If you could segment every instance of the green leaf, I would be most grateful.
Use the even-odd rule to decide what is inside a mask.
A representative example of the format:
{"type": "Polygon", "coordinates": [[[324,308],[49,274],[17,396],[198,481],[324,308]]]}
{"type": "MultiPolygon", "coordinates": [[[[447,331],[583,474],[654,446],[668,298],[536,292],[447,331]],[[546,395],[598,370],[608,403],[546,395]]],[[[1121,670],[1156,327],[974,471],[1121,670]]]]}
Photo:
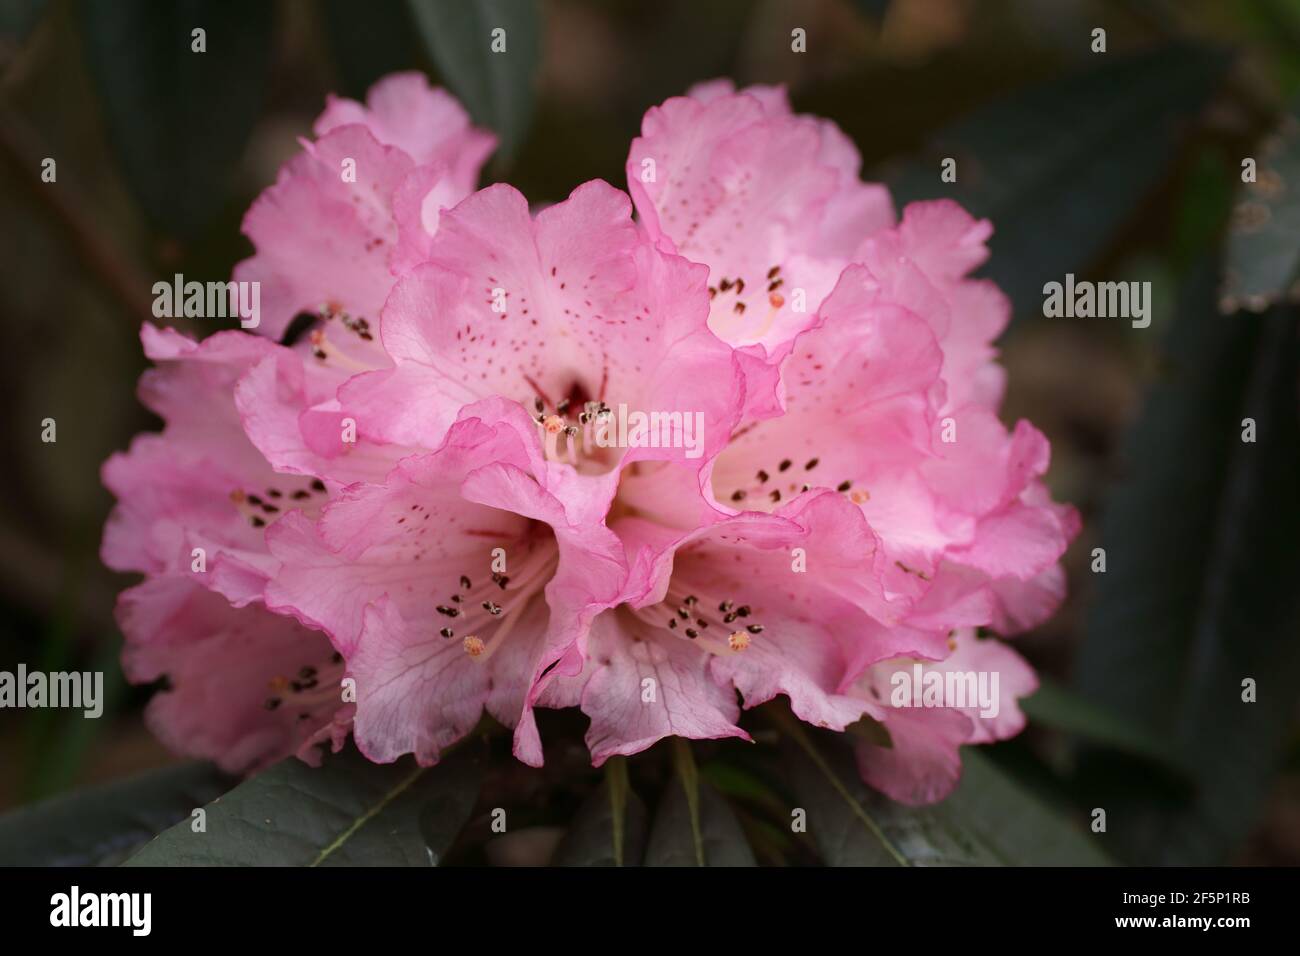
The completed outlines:
{"type": "Polygon", "coordinates": [[[1096,576],[1096,596],[1077,666],[1077,687],[1093,700],[1158,736],[1176,759],[1194,770],[1196,787],[1189,799],[1098,755],[1084,765],[1088,805],[1107,808],[1109,829],[1127,857],[1148,864],[1208,864],[1223,861],[1245,839],[1280,763],[1294,720],[1295,687],[1300,684],[1300,506],[1300,424],[1297,420],[1297,317],[1294,309],[1222,317],[1215,312],[1214,269],[1206,262],[1194,272],[1166,346],[1163,371],[1124,447],[1124,479],[1112,493],[1101,530],[1108,570],[1096,576]],[[1258,701],[1242,702],[1242,682],[1249,677],[1258,683],[1258,701]],[[1243,419],[1254,419],[1256,441],[1243,442],[1243,419]]]}
{"type": "Polygon", "coordinates": [[[892,182],[897,203],[950,196],[976,216],[990,218],[996,230],[991,241],[992,257],[983,272],[1012,298],[1017,316],[1041,313],[1044,283],[1062,280],[1066,272],[1082,273],[1103,251],[1146,193],[1165,178],[1186,124],[1206,103],[1224,69],[1225,60],[1217,54],[1179,47],[1133,57],[1101,56],[1101,65],[1013,95],[967,115],[937,135],[921,159],[908,165],[892,182]],[[956,160],[957,182],[949,184],[940,180],[941,161],[950,157],[956,160]]]}
{"type": "Polygon", "coordinates": [[[371,763],[350,746],[344,752],[326,757],[321,767],[313,768],[292,757],[252,778],[207,807],[206,832],[193,833],[189,820],[165,832],[128,861],[128,865],[159,866],[183,865],[412,866],[438,865],[473,811],[481,785],[481,758],[464,749],[431,768],[418,767],[410,757],[385,765],[371,763]]]}
{"type": "Polygon", "coordinates": [[[580,808],[557,850],[552,864],[567,866],[618,866],[639,865],[643,855],[646,832],[647,812],[644,804],[629,786],[626,760],[620,756],[607,761],[604,781],[580,808]]]}
{"type": "Polygon", "coordinates": [[[1078,823],[1071,823],[1002,771],[976,747],[962,749],[962,780],[952,795],[933,809],[951,830],[968,833],[985,845],[1005,864],[1020,866],[1110,866],[1114,861],[1104,849],[1102,839],[1088,831],[1088,818],[1079,813],[1078,823]]]}
{"type": "Polygon", "coordinates": [[[420,35],[430,56],[450,89],[460,98],[476,122],[499,135],[501,156],[510,157],[521,143],[531,122],[535,97],[535,81],[541,54],[541,16],[536,0],[481,0],[471,3],[460,0],[408,0],[420,35]],[[493,52],[494,30],[504,30],[504,52],[493,52]]]}
{"type": "Polygon", "coordinates": [[[1228,313],[1243,306],[1257,312],[1284,299],[1294,302],[1300,299],[1300,213],[1300,105],[1282,119],[1279,127],[1256,155],[1256,182],[1243,185],[1233,216],[1227,246],[1221,309],[1228,313]]]}
{"type": "MultiPolygon", "coordinates": [[[[79,712],[65,713],[43,711],[27,724],[28,749],[32,756],[27,774],[27,791],[30,799],[41,799],[71,786],[88,753],[120,709],[127,694],[127,685],[120,666],[121,640],[114,638],[104,641],[91,663],[90,671],[103,674],[100,719],[86,720],[79,712]]],[[[48,672],[69,669],[70,623],[61,610],[54,615],[45,647],[46,661],[41,668],[48,672]]],[[[72,609],[76,604],[70,600],[65,606],[72,609]]]]}
{"type": "Polygon", "coordinates": [[[681,738],[673,737],[673,752],[676,775],[660,802],[648,842],[645,861],[648,866],[755,866],[755,860],[740,824],[726,800],[711,787],[701,783],[687,742],[681,738]]]}
{"type": "Polygon", "coordinates": [[[228,789],[233,782],[206,763],[181,763],[96,787],[84,789],[21,808],[0,818],[0,866],[80,866],[112,864],[136,848],[228,789]]]}
{"type": "Polygon", "coordinates": [[[83,0],[79,6],[83,45],[103,100],[109,131],[125,181],[153,223],[169,234],[193,240],[228,199],[231,174],[258,116],[271,53],[274,6],[259,0],[183,0],[162,4],[146,0],[116,0],[112,3],[83,0]],[[206,52],[194,52],[192,30],[204,29],[206,52]]]}
{"type": "Polygon", "coordinates": [[[1164,765],[1173,772],[1186,773],[1187,769],[1177,765],[1164,743],[1142,726],[1134,724],[1109,709],[1050,680],[1040,676],[1038,691],[1018,703],[1031,722],[1073,735],[1089,743],[1107,747],[1164,765]]]}
{"type": "Polygon", "coordinates": [[[959,787],[945,802],[929,807],[905,807],[866,787],[858,775],[853,756],[842,735],[807,730],[785,714],[776,719],[786,734],[782,746],[792,787],[806,814],[806,825],[827,865],[835,866],[1103,865],[1109,862],[1094,840],[1066,823],[968,747],[962,752],[963,774],[959,787]]]}

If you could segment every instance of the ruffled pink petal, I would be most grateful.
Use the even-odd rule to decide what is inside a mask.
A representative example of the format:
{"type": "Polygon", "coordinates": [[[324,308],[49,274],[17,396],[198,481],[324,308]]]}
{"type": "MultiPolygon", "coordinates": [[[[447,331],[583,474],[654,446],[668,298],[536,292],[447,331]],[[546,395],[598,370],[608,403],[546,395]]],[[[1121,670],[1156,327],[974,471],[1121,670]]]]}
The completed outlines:
{"type": "Polygon", "coordinates": [[[370,88],[364,105],[353,100],[331,96],[327,97],[327,107],[314,125],[315,134],[322,138],[334,129],[351,124],[362,124],[380,143],[400,148],[418,164],[432,163],[445,166],[452,171],[451,179],[459,192],[456,201],[473,191],[482,165],[496,147],[496,136],[471,125],[468,115],[458,102],[442,89],[431,87],[424,73],[408,72],[387,76],[370,88]]]}
{"type": "Polygon", "coordinates": [[[291,508],[315,510],[325,497],[306,479],[276,474],[245,436],[231,392],[253,363],[270,362],[288,351],[244,332],[221,332],[197,343],[175,332],[146,326],[142,332],[146,353],[160,364],[143,375],[140,390],[145,403],[166,420],[162,434],[137,436],[127,452],[115,454],[104,465],[101,476],[118,501],[106,525],[102,549],[103,560],[116,570],[182,574],[242,605],[260,598],[260,584],[276,567],[264,544],[265,528],[291,508]]]}
{"type": "Polygon", "coordinates": [[[886,723],[892,746],[882,747],[862,739],[854,739],[854,748],[859,772],[866,783],[896,801],[913,806],[935,803],[947,797],[957,785],[962,770],[958,749],[970,734],[970,720],[962,713],[947,709],[917,709],[908,711],[892,711],[886,723]]]}
{"type": "Polygon", "coordinates": [[[676,638],[643,632],[638,624],[632,624],[632,633],[618,619],[622,612],[609,611],[595,619],[586,642],[586,666],[579,676],[558,680],[542,699],[543,706],[566,706],[576,702],[592,721],[586,737],[594,765],[601,766],[610,756],[638,754],[666,736],[676,735],[691,739],[716,739],[732,737],[750,739],[736,724],[740,711],[732,691],[709,675],[709,655],[676,638]]]}
{"type": "Polygon", "coordinates": [[[525,762],[540,763],[542,753],[530,712],[533,684],[583,636],[571,627],[584,602],[614,602],[627,573],[620,543],[578,494],[571,471],[544,459],[533,421],[514,403],[495,398],[466,408],[437,452],[404,458],[382,484],[358,484],[345,490],[315,524],[292,514],[271,528],[267,541],[283,566],[265,594],[269,606],[329,633],[358,681],[356,734],[359,746],[373,759],[387,761],[409,751],[426,764],[473,726],[485,706],[506,725],[521,727],[515,750],[525,762]]]}
{"type": "Polygon", "coordinates": [[[228,772],[241,773],[257,769],[298,751],[326,730],[331,737],[348,722],[340,688],[342,668],[325,636],[257,607],[234,609],[223,598],[180,576],[154,577],[122,594],[118,607],[118,621],[127,639],[122,662],[129,680],[141,684],[166,679],[166,687],[153,697],[146,712],[146,723],[165,745],[181,755],[212,760],[228,772]]]}
{"type": "Polygon", "coordinates": [[[854,258],[865,264],[894,300],[929,320],[944,349],[944,378],[951,408],[974,402],[992,409],[1001,401],[1004,375],[994,363],[996,352],[992,344],[1010,320],[1010,302],[991,282],[964,278],[988,257],[986,241],[993,230],[988,220],[977,220],[950,199],[909,204],[896,228],[881,230],[862,242],[854,258]]]}
{"type": "Polygon", "coordinates": [[[891,743],[887,748],[860,738],[854,742],[859,768],[865,781],[898,801],[912,805],[936,802],[947,796],[960,778],[960,745],[987,743],[1017,735],[1026,722],[1017,700],[1033,693],[1039,685],[1031,668],[1011,649],[997,640],[977,640],[969,630],[954,640],[952,652],[939,662],[894,661],[880,664],[858,686],[859,692],[891,705],[878,716],[889,733],[891,743]],[[898,688],[907,701],[914,680],[897,688],[893,680],[896,674],[911,678],[918,668],[924,674],[961,675],[968,690],[979,686],[995,700],[942,700],[940,706],[916,705],[896,706],[893,691],[898,688]]]}
{"type": "Polygon", "coordinates": [[[441,752],[473,729],[490,699],[498,705],[496,716],[511,725],[517,717],[526,688],[525,678],[546,629],[546,608],[543,602],[531,602],[509,636],[510,654],[480,660],[466,652],[462,640],[443,640],[399,613],[395,604],[385,598],[366,608],[360,636],[349,658],[349,673],[357,682],[357,703],[353,732],[359,748],[369,759],[386,764],[410,752],[422,766],[436,763],[441,752]],[[514,706],[501,706],[513,698],[514,706]]]}
{"type": "Polygon", "coordinates": [[[324,304],[374,323],[394,281],[387,262],[398,237],[393,215],[394,195],[414,164],[402,150],[381,144],[363,125],[348,125],[330,131],[284,167],[276,183],[260,195],[244,217],[243,230],[257,248],[257,254],[235,266],[235,280],[260,282],[261,321],[257,332],[278,339],[295,315],[304,311],[315,313],[324,304]]]}
{"type": "Polygon", "coordinates": [[[366,418],[360,409],[342,405],[333,395],[344,378],[334,369],[294,351],[282,349],[250,368],[235,385],[234,396],[245,434],[272,468],[281,473],[326,477],[331,485],[340,486],[356,481],[381,481],[401,457],[411,453],[412,449],[372,439],[366,429],[366,418]]]}
{"type": "Polygon", "coordinates": [[[268,605],[329,633],[339,648],[349,654],[360,633],[366,606],[386,595],[397,612],[408,620],[425,622],[436,633],[437,607],[453,605],[452,596],[460,593],[462,576],[479,585],[474,593],[487,587],[494,548],[504,548],[517,564],[530,552],[543,562],[556,551],[553,536],[534,541],[527,516],[510,509],[525,504],[505,496],[489,505],[472,503],[465,491],[471,479],[483,480],[480,469],[533,468],[538,458],[509,425],[470,418],[460,423],[437,452],[405,458],[381,484],[358,484],[348,488],[324,510],[318,524],[291,514],[268,531],[268,546],[284,566],[267,590],[268,605]]]}
{"type": "Polygon", "coordinates": [[[491,394],[512,397],[542,417],[556,415],[563,402],[565,422],[579,433],[563,440],[588,471],[607,471],[639,461],[672,460],[700,467],[723,445],[740,415],[747,385],[738,359],[707,327],[708,304],[704,268],[650,247],[632,224],[626,197],[605,184],[592,181],[532,220],[523,197],[506,185],[488,188],[444,215],[428,261],[398,284],[383,313],[383,341],[397,367],[358,376],[340,390],[340,402],[357,412],[366,432],[383,441],[435,448],[463,405],[491,394]],[[609,425],[582,422],[585,402],[607,402],[609,425]]]}
{"type": "Polygon", "coordinates": [[[757,86],[734,94],[726,83],[710,83],[652,109],[643,118],[642,135],[633,141],[627,165],[630,192],[651,237],[692,259],[708,264],[714,297],[710,327],[732,345],[759,345],[772,362],[781,360],[794,337],[806,327],[853,251],[868,235],[893,223],[892,207],[884,189],[857,181],[860,160],[851,142],[831,124],[791,114],[782,89],[757,86]]]}

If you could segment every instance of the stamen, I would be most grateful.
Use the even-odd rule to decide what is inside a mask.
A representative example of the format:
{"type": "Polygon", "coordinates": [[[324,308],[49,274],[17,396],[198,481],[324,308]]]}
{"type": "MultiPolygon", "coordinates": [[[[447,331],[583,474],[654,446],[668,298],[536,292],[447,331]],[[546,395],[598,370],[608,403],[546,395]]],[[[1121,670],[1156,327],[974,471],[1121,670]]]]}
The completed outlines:
{"type": "Polygon", "coordinates": [[[748,647],[756,635],[764,633],[764,624],[747,622],[738,629],[726,627],[738,618],[751,618],[752,610],[749,605],[737,605],[733,599],[718,600],[706,593],[696,592],[684,595],[672,585],[661,603],[645,609],[635,609],[630,612],[648,627],[656,628],[656,620],[663,622],[665,618],[655,616],[666,607],[673,609],[674,613],[666,618],[668,631],[678,632],[708,653],[721,654],[748,647]],[[722,621],[716,637],[710,638],[711,625],[722,621]],[[694,609],[694,615],[687,615],[688,607],[694,609]]]}

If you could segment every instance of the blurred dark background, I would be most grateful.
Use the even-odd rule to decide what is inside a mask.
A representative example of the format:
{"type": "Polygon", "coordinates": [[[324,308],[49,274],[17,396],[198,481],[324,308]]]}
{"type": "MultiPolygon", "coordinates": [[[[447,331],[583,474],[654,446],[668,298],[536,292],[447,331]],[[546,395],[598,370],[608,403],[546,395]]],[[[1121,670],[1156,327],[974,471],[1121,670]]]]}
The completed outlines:
{"type": "MultiPolygon", "coordinates": [[[[509,180],[536,202],[557,200],[591,177],[623,186],[626,151],[646,109],[706,78],[788,84],[796,109],[835,119],[860,147],[869,177],[893,182],[901,199],[954,195],[995,222],[990,273],[1017,301],[1017,319],[1001,343],[1010,382],[1004,420],[1027,416],[1053,441],[1053,493],[1082,510],[1085,531],[1067,555],[1071,598],[1058,616],[1018,645],[1057,689],[1094,685],[1105,662],[1080,669],[1085,646],[1114,639],[1089,562],[1115,489],[1130,476],[1125,441],[1166,365],[1160,345],[1188,309],[1212,316],[1220,300],[1237,292],[1221,278],[1244,156],[1256,156],[1300,88],[1300,1],[1274,0],[1160,2],[1063,0],[811,0],[610,2],[550,0],[539,4],[534,100],[502,133],[516,148],[489,165],[485,181],[509,180]],[[1064,275],[1151,281],[1155,297],[1151,329],[1115,320],[1042,318],[1041,284],[1064,275]],[[959,158],[960,185],[940,183],[939,158],[959,158]],[[791,54],[790,29],[806,29],[809,53],[791,54]],[[1095,27],[1106,29],[1106,54],[1091,51],[1095,27]]],[[[112,501],[98,479],[100,463],[139,431],[159,426],[135,401],[135,380],[144,366],[137,338],[157,278],[221,279],[252,249],[238,230],[241,214],[296,148],[331,91],[358,97],[383,72],[417,66],[457,89],[404,2],[138,3],[2,0],[0,19],[0,398],[6,456],[0,475],[0,668],[104,669],[110,699],[98,722],[55,711],[0,711],[0,810],[171,760],[140,723],[147,692],[121,683],[113,598],[129,581],[99,564],[99,536],[112,501]],[[189,23],[203,25],[213,6],[206,77],[186,77],[189,23]],[[137,57],[175,42],[178,58],[141,67],[137,57]],[[40,442],[40,421],[57,419],[58,443],[40,442]],[[43,158],[57,159],[57,184],[40,181],[43,158]]],[[[1296,735],[1296,683],[1273,684],[1267,765],[1212,859],[1246,863],[1300,863],[1300,750],[1296,735]]],[[[999,748],[999,759],[1057,800],[1097,806],[1081,775],[1091,767],[1125,781],[1146,775],[1141,763],[1092,762],[1076,745],[1099,720],[1068,699],[1046,699],[1026,736],[999,748]]],[[[1259,626],[1219,627],[1232,642],[1267,631],[1257,663],[1282,655],[1274,675],[1291,674],[1299,635],[1285,612],[1259,626]]],[[[1213,370],[1215,349],[1264,349],[1268,325],[1243,345],[1203,338],[1191,364],[1213,370]]],[[[1185,472],[1224,467],[1225,451],[1180,462],[1185,472]]],[[[1215,572],[1199,564],[1184,594],[1194,597],[1215,572]]],[[[1295,579],[1274,582],[1278,603],[1294,602],[1295,579]]],[[[1196,802],[1174,785],[1169,805],[1184,810],[1196,802]]],[[[1182,666],[1146,679],[1176,682],[1182,666]]],[[[1138,530],[1151,540],[1166,533],[1154,525],[1138,530]]],[[[1258,568],[1295,568],[1290,557],[1258,568]]]]}

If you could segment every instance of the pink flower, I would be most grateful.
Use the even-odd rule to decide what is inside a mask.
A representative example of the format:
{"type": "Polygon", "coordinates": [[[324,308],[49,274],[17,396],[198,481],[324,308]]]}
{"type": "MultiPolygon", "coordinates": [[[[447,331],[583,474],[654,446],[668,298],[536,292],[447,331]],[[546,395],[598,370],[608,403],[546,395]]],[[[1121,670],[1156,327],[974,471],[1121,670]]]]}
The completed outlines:
{"type": "Polygon", "coordinates": [[[533,218],[523,197],[508,186],[491,186],[444,214],[427,261],[398,282],[383,312],[381,341],[395,366],[355,376],[339,392],[369,436],[427,452],[405,459],[383,484],[354,485],[315,522],[286,519],[267,536],[284,569],[267,590],[268,604],[330,634],[357,680],[356,740],[371,758],[388,761],[407,751],[426,763],[475,725],[484,708],[516,732],[516,754],[531,764],[542,759],[531,715],[533,685],[562,657],[576,668],[591,617],[618,602],[628,575],[624,546],[604,524],[621,477],[641,467],[667,467],[694,478],[698,500],[698,472],[736,422],[743,396],[742,377],[731,350],[708,330],[703,268],[652,249],[634,226],[627,197],[602,182],[591,182],[533,218]],[[706,423],[697,459],[676,447],[603,448],[589,443],[576,451],[586,403],[609,400],[642,409],[699,411],[706,423]]]}
{"type": "Polygon", "coordinates": [[[721,80],[695,86],[685,97],[675,97],[646,112],[640,137],[633,141],[627,163],[628,187],[649,234],[664,248],[710,266],[710,329],[738,349],[750,383],[749,411],[769,415],[778,409],[776,366],[787,355],[795,336],[805,328],[864,238],[894,223],[893,205],[884,187],[859,181],[860,155],[834,123],[792,113],[783,87],[754,86],[737,93],[729,81],[721,80]]]}
{"type": "Polygon", "coordinates": [[[103,467],[104,482],[119,500],[106,526],[102,549],[103,561],[116,571],[145,573],[147,580],[121,594],[116,614],[126,640],[123,662],[129,680],[165,684],[151,702],[145,719],[158,736],[182,754],[212,759],[230,771],[244,771],[296,750],[311,758],[312,744],[325,739],[340,740],[348,715],[339,691],[344,665],[324,636],[264,610],[262,592],[279,565],[266,546],[264,530],[289,509],[315,514],[328,495],[322,481],[275,472],[246,436],[234,399],[238,382],[260,363],[297,358],[294,353],[245,332],[219,332],[199,345],[171,330],[161,331],[146,325],[142,333],[146,354],[160,365],[142,377],[141,400],[167,423],[163,433],[137,436],[128,452],[113,455],[103,467]]]}
{"type": "Polygon", "coordinates": [[[258,254],[235,267],[235,279],[262,283],[260,332],[278,339],[297,313],[323,311],[352,322],[377,317],[396,274],[421,260],[442,209],[454,205],[474,190],[482,163],[496,145],[494,136],[472,127],[462,107],[442,90],[431,89],[422,74],[410,73],[389,76],[372,87],[366,105],[333,97],[315,125],[316,142],[302,141],[304,152],[285,165],[276,184],[262,194],[244,217],[243,230],[258,248],[258,254]]]}
{"type": "Polygon", "coordinates": [[[1045,493],[1048,441],[1025,421],[1008,430],[996,416],[1004,382],[992,344],[1009,315],[1005,297],[969,272],[986,258],[989,227],[947,201],[910,205],[897,222],[884,188],[859,181],[857,151],[832,123],[791,114],[783,90],[708,84],[650,111],[627,161],[632,198],[597,180],[537,214],[506,184],[468,194],[488,142],[450,101],[408,75],[378,84],[367,105],[332,101],[305,150],[250,212],[246,225],[259,250],[238,272],[275,286],[268,332],[324,302],[311,335],[289,348],[234,332],[201,343],[146,329],[150,355],[179,369],[148,378],[145,396],[202,390],[215,412],[198,421],[180,401],[154,403],[169,425],[109,462],[105,478],[122,502],[105,536],[105,560],[149,577],[122,602],[133,678],[173,678],[153,721],[174,745],[245,765],[351,732],[371,759],[433,761],[487,712],[515,730],[515,755],[533,765],[543,758],[533,708],[579,706],[589,717],[592,760],[639,752],[665,736],[747,738],[739,712],[783,695],[805,722],[842,731],[868,717],[891,744],[857,740],[865,780],[905,803],[939,800],[958,780],[958,746],[1012,736],[1024,723],[1015,701],[1035,688],[1033,672],[1006,646],[976,634],[1028,629],[1050,614],[1065,591],[1058,560],[1077,529],[1077,516],[1045,493]],[[995,699],[916,708],[890,694],[894,680],[919,671],[999,674],[995,699]],[[670,423],[662,441],[633,440],[628,411],[670,423]],[[222,703],[207,688],[234,673],[260,690],[222,703]],[[209,728],[222,705],[238,715],[225,732],[209,728]],[[194,546],[209,554],[206,572],[187,569],[194,546]],[[355,686],[355,708],[335,696],[343,681],[355,686]],[[347,159],[358,159],[356,183],[338,176],[347,159]]]}
{"type": "Polygon", "coordinates": [[[182,753],[213,759],[229,770],[246,770],[296,751],[311,760],[321,739],[340,743],[349,728],[352,707],[341,700],[342,659],[324,635],[264,609],[263,590],[280,567],[265,543],[265,529],[289,512],[314,517],[332,489],[360,480],[382,481],[407,449],[347,437],[350,414],[335,392],[355,371],[390,365],[370,326],[403,266],[421,258],[441,210],[469,194],[495,138],[471,127],[461,106],[417,73],[389,77],[372,88],[367,106],[333,98],[316,124],[317,137],[252,207],[244,224],[259,253],[236,268],[236,279],[262,282],[264,316],[258,332],[277,338],[304,309],[321,317],[311,335],[288,349],[240,332],[220,332],[199,345],[174,332],[144,327],[145,351],[162,366],[144,375],[141,399],[168,423],[162,435],[143,435],[104,465],[104,481],[120,500],[105,530],[103,560],[116,570],[146,573],[146,582],[123,593],[117,614],[127,640],[123,663],[132,681],[165,680],[166,687],[151,703],[147,719],[158,735],[182,753]]]}
{"type": "Polygon", "coordinates": [[[982,625],[1008,632],[1034,625],[1055,607],[1064,589],[1057,561],[1078,527],[1073,510],[1051,504],[1037,479],[1047,468],[1047,442],[1026,422],[1008,433],[993,414],[1002,389],[991,343],[1007,321],[1008,303],[989,283],[965,278],[985,257],[989,229],[950,203],[914,204],[895,227],[886,197],[856,181],[857,156],[833,127],[790,115],[781,93],[763,88],[738,94],[716,84],[650,112],[628,162],[632,192],[657,243],[710,265],[710,327],[738,348],[748,387],[744,420],[702,476],[707,513],[680,507],[693,490],[678,475],[654,488],[624,479],[614,509],[637,516],[612,522],[628,549],[631,572],[623,603],[596,618],[588,641],[577,646],[584,668],[557,667],[543,680],[537,700],[550,706],[580,705],[593,718],[588,740],[596,760],[642,749],[668,733],[696,737],[742,736],[733,687],[748,708],[785,694],[799,718],[840,731],[866,715],[898,731],[893,749],[858,747],[864,777],[899,800],[924,803],[944,796],[957,780],[957,746],[1018,733],[1023,721],[1013,701],[1034,689],[1031,671],[1002,645],[959,656],[982,625]],[[1005,717],[994,725],[946,707],[920,713],[885,707],[875,697],[877,679],[905,660],[951,661],[963,656],[988,662],[1007,675],[1005,717]],[[797,289],[819,306],[807,319],[788,307],[797,289]],[[654,699],[628,706],[645,674],[654,674],[654,699]],[[827,211],[828,197],[840,197],[833,210],[856,212],[847,234],[827,211]],[[780,370],[770,405],[765,399],[770,367],[780,370]]]}

